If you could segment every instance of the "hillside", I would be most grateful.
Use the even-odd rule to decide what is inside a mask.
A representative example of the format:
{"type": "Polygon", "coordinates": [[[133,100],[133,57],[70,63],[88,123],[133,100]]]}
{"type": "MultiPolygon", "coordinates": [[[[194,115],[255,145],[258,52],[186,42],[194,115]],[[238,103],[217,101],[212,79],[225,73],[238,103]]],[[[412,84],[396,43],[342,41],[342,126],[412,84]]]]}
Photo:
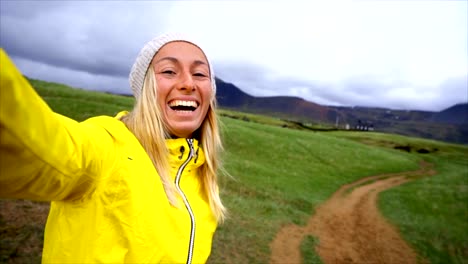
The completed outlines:
{"type": "Polygon", "coordinates": [[[448,108],[440,112],[436,113],[431,117],[432,121],[440,123],[455,124],[463,125],[464,124],[468,124],[468,103],[464,104],[458,104],[448,108]]]}
{"type": "Polygon", "coordinates": [[[409,110],[399,110],[371,107],[341,107],[320,105],[297,97],[280,96],[272,97],[254,97],[244,92],[233,84],[217,79],[217,96],[220,106],[239,111],[264,114],[305,123],[315,123],[326,124],[341,129],[372,130],[383,132],[433,139],[456,143],[468,144],[468,103],[454,106],[440,112],[409,110]]]}
{"type": "MultiPolygon", "coordinates": [[[[222,116],[222,136],[226,151],[223,156],[225,170],[233,177],[220,176],[220,194],[229,212],[229,218],[215,233],[212,251],[208,263],[269,263],[274,250],[270,245],[282,228],[295,225],[301,228],[307,225],[309,218],[341,187],[360,180],[371,175],[383,175],[386,179],[393,173],[416,170],[420,161],[425,160],[434,165],[437,175],[430,177],[426,175],[412,177],[411,183],[384,192],[378,199],[378,207],[419,255],[429,263],[464,263],[468,260],[467,235],[465,231],[468,229],[466,200],[468,199],[466,170],[468,147],[436,141],[373,132],[345,131],[321,132],[286,128],[284,121],[264,116],[228,111],[230,117],[222,116]],[[401,146],[408,148],[401,152],[401,146]]],[[[0,199],[0,263],[40,263],[44,226],[48,211],[48,203],[0,199]]],[[[118,111],[132,108],[133,98],[75,89],[62,85],[32,80],[32,84],[52,109],[64,115],[80,120],[97,115],[113,115],[118,111]]],[[[303,263],[321,263],[315,247],[326,240],[307,235],[300,243],[300,254],[304,259],[303,263]]],[[[382,250],[393,249],[393,240],[385,240],[385,246],[382,250]]],[[[362,233],[352,233],[352,241],[362,241],[362,233]]],[[[371,240],[365,240],[365,244],[372,244],[371,240]]],[[[369,193],[376,195],[373,188],[369,193]]],[[[361,183],[356,189],[364,187],[361,183]]]]}

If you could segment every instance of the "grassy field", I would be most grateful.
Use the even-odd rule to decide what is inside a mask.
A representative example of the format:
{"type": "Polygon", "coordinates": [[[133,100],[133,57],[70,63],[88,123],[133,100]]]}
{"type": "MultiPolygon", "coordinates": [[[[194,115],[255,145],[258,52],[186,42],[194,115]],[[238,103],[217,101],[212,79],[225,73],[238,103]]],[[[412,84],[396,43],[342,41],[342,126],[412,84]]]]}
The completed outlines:
{"type": "Polygon", "coordinates": [[[412,182],[398,188],[388,190],[380,195],[379,206],[382,212],[393,224],[397,226],[405,239],[416,248],[419,254],[433,263],[468,263],[468,146],[457,145],[422,139],[410,138],[401,136],[375,133],[364,135],[335,132],[336,135],[379,147],[390,148],[397,146],[408,147],[412,154],[434,164],[437,171],[437,175],[412,182]],[[430,152],[425,154],[418,154],[423,150],[430,152]]]}
{"type": "MultiPolygon", "coordinates": [[[[342,185],[370,175],[418,169],[418,161],[423,159],[435,164],[438,174],[430,178],[421,179],[384,193],[378,202],[385,216],[400,229],[405,239],[415,247],[420,255],[426,258],[432,263],[468,263],[468,147],[387,134],[363,132],[316,132],[291,128],[287,122],[263,116],[250,115],[223,110],[221,120],[226,151],[223,156],[224,166],[232,177],[223,177],[221,183],[221,195],[230,212],[228,220],[220,227],[215,235],[210,263],[268,263],[270,254],[270,243],[281,226],[291,223],[302,225],[320,204],[342,185]]],[[[32,80],[33,85],[54,110],[80,121],[95,115],[113,115],[122,110],[131,110],[133,103],[132,98],[68,88],[64,86],[32,80]]],[[[307,258],[304,263],[315,263],[320,261],[311,246],[319,243],[311,236],[301,246],[301,251],[307,258]]]]}

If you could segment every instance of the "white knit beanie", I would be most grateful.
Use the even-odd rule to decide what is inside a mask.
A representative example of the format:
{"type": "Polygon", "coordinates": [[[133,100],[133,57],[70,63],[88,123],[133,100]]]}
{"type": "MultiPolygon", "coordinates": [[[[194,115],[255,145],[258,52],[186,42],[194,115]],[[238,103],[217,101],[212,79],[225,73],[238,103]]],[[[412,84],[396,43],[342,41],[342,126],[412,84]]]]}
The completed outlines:
{"type": "Polygon", "coordinates": [[[216,92],[216,87],[214,74],[212,66],[205,51],[191,38],[187,36],[180,33],[166,33],[151,40],[144,45],[136,59],[136,60],[131,69],[129,77],[129,82],[135,98],[139,98],[141,94],[146,73],[151,62],[153,58],[160,48],[166,44],[170,42],[177,41],[181,41],[188,42],[200,48],[204,54],[208,62],[210,71],[212,87],[214,96],[216,92]]]}

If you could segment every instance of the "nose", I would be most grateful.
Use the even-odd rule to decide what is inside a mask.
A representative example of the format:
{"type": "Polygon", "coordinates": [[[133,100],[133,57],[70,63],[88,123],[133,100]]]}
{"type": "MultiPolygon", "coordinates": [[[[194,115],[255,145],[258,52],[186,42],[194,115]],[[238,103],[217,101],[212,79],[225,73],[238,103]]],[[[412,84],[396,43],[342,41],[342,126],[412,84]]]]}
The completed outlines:
{"type": "Polygon", "coordinates": [[[195,83],[191,74],[189,73],[183,73],[185,74],[181,74],[180,77],[177,88],[180,90],[193,91],[195,90],[195,83]]]}

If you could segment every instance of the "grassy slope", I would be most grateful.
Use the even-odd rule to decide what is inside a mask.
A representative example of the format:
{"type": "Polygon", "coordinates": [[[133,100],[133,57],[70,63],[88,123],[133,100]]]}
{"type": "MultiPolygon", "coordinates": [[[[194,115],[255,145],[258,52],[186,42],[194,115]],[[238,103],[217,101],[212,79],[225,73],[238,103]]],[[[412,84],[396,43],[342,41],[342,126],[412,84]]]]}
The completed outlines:
{"type": "Polygon", "coordinates": [[[90,117],[98,115],[104,115],[115,116],[119,111],[126,110],[130,110],[133,106],[134,98],[121,96],[92,91],[78,89],[74,89],[64,85],[36,80],[30,80],[31,84],[35,87],[36,91],[40,94],[53,110],[72,118],[78,121],[82,121],[90,117]]]}
{"type": "Polygon", "coordinates": [[[452,147],[449,151],[445,150],[437,155],[429,156],[428,160],[436,165],[436,169],[439,173],[435,176],[411,183],[403,187],[383,193],[380,202],[383,213],[389,218],[391,222],[399,226],[404,236],[409,242],[417,247],[421,255],[431,260],[432,263],[468,263],[468,149],[452,147]]]}
{"type": "Polygon", "coordinates": [[[342,185],[360,178],[383,172],[392,172],[417,168],[417,158],[404,153],[366,146],[349,140],[337,138],[328,134],[300,131],[241,121],[225,119],[224,135],[227,145],[226,167],[236,180],[230,180],[223,186],[225,200],[231,211],[231,218],[217,233],[213,258],[224,263],[237,263],[268,262],[269,254],[269,244],[281,225],[289,223],[304,224],[317,205],[325,200],[342,185]]]}
{"type": "MultiPolygon", "coordinates": [[[[466,197],[466,187],[461,188],[461,195],[450,197],[434,196],[428,197],[428,193],[432,193],[435,185],[443,192],[452,193],[452,186],[466,186],[466,177],[449,177],[463,165],[452,161],[451,155],[461,160],[466,160],[466,148],[461,148],[461,153],[447,147],[448,156],[441,164],[436,154],[422,155],[398,151],[387,147],[378,147],[365,145],[347,138],[354,136],[367,138],[376,134],[364,133],[319,133],[295,130],[223,117],[223,133],[226,150],[224,157],[226,170],[234,177],[224,177],[222,183],[222,197],[230,211],[230,219],[216,232],[210,263],[267,263],[269,259],[269,244],[280,227],[288,223],[304,224],[317,205],[327,199],[339,186],[365,176],[387,172],[393,172],[417,168],[417,161],[425,157],[437,164],[441,179],[447,185],[439,185],[430,182],[433,178],[418,181],[388,192],[381,199],[385,214],[400,226],[406,238],[417,245],[424,256],[429,255],[438,246],[432,235],[440,233],[447,226],[455,226],[448,230],[445,241],[448,245],[442,247],[442,252],[464,261],[468,260],[465,230],[466,226],[458,223],[466,221],[467,210],[462,199],[466,197]],[[430,232],[423,228],[427,212],[399,206],[403,204],[423,208],[435,203],[443,209],[438,213],[443,215],[444,223],[439,222],[442,218],[432,221],[430,232]],[[423,200],[413,197],[414,189],[426,192],[423,200]],[[421,226],[422,232],[414,232],[415,226],[421,226]]],[[[39,81],[33,81],[33,84],[54,110],[79,120],[99,114],[115,115],[118,111],[132,109],[133,99],[67,88],[39,81]]],[[[393,136],[386,136],[384,141],[390,142],[405,140],[412,143],[415,139],[393,136]]],[[[380,134],[377,139],[371,139],[366,142],[383,145],[380,134]]],[[[277,124],[277,121],[267,121],[269,118],[259,118],[265,123],[277,124]]],[[[445,144],[430,142],[439,149],[444,148],[445,144]]],[[[430,259],[437,263],[440,254],[430,259]]],[[[307,256],[315,256],[313,252],[308,252],[307,256]]],[[[424,142],[418,144],[428,145],[424,142]]]]}
{"type": "Polygon", "coordinates": [[[419,255],[433,263],[468,263],[468,147],[428,140],[411,138],[401,136],[375,133],[371,134],[347,133],[336,132],[335,135],[376,146],[384,147],[401,146],[411,146],[414,155],[433,163],[438,173],[434,177],[424,178],[384,192],[379,196],[379,206],[382,212],[391,222],[397,226],[405,239],[416,248],[419,255]],[[422,148],[433,151],[431,155],[414,153],[414,151],[422,148]]]}

